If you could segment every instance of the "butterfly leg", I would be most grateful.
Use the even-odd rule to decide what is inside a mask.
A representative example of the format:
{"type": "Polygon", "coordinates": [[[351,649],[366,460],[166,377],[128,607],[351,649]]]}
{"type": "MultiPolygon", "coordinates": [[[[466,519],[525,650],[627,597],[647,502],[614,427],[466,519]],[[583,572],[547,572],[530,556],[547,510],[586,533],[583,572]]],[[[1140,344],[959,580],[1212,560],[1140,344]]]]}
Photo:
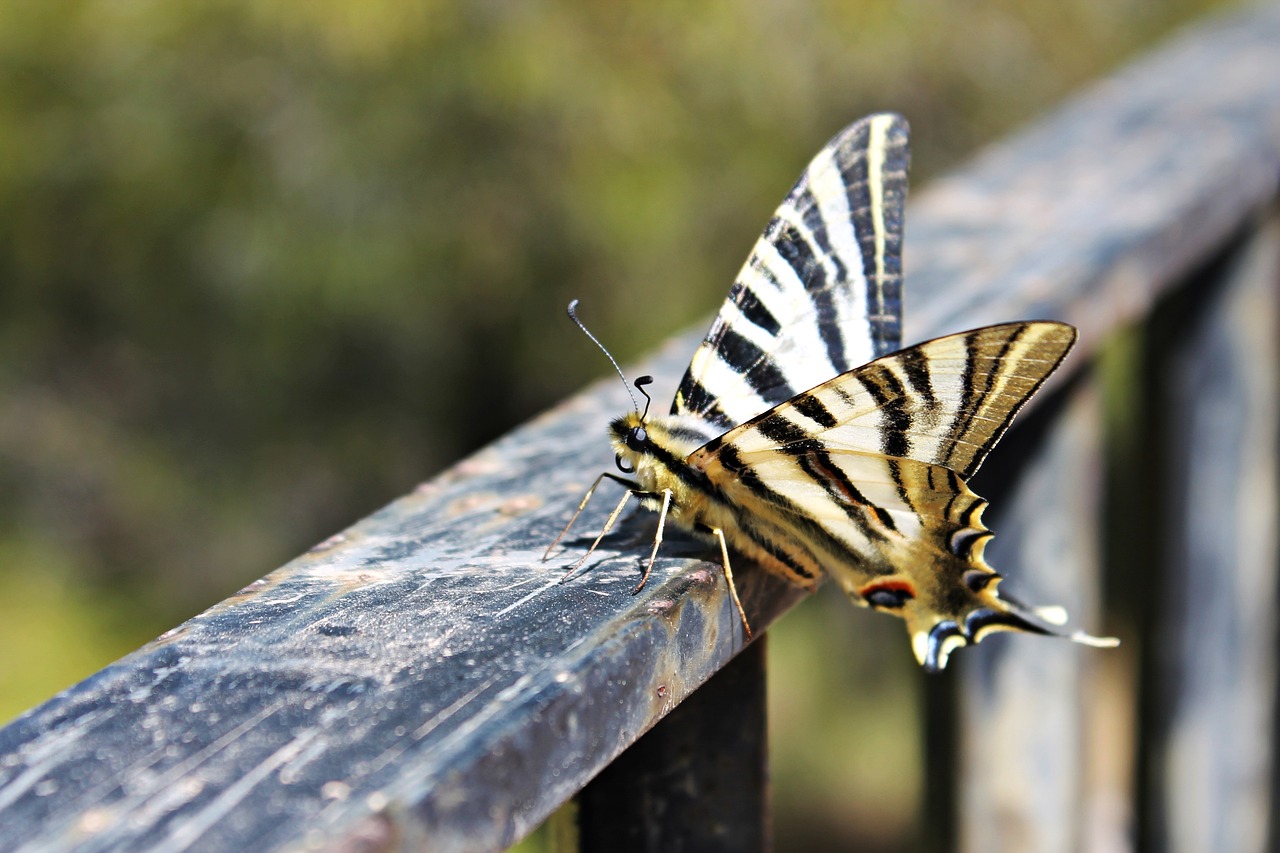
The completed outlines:
{"type": "Polygon", "coordinates": [[[573,575],[587,560],[597,548],[604,537],[609,532],[634,492],[629,489],[623,496],[613,511],[607,519],[601,531],[585,554],[570,567],[560,582],[566,583],[573,575]]]}
{"type": "Polygon", "coordinates": [[[732,574],[726,540],[721,529],[713,528],[711,532],[718,539],[722,554],[722,566],[732,600],[739,614],[747,639],[752,639],[752,632],[738,595],[732,574]]]}
{"type": "Polygon", "coordinates": [[[672,492],[669,488],[662,491],[662,501],[656,533],[650,557],[639,583],[632,591],[633,596],[642,590],[646,584],[654,564],[658,550],[663,538],[665,523],[670,507],[672,492]]]}
{"type": "Polygon", "coordinates": [[[565,526],[550,544],[540,560],[545,563],[549,558],[551,552],[572,527],[591,499],[595,491],[603,480],[607,478],[623,485],[633,491],[638,488],[638,484],[619,477],[609,472],[605,472],[599,475],[587,491],[576,510],[565,526]]]}

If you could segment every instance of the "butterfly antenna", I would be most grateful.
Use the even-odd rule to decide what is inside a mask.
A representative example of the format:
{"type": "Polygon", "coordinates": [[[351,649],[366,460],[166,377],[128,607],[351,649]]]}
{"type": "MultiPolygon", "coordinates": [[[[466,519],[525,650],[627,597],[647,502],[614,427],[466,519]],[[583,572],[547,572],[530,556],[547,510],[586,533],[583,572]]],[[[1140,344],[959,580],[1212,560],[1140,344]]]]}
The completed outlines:
{"type": "MultiPolygon", "coordinates": [[[[636,411],[640,412],[638,403],[624,374],[617,362],[604,346],[586,327],[576,314],[576,310],[579,300],[574,298],[568,305],[568,315],[586,336],[591,339],[606,356],[613,366],[624,383],[636,411]]],[[[649,396],[640,386],[643,380],[652,381],[651,377],[642,377],[636,382],[637,386],[648,400],[649,396]]]]}
{"type": "Polygon", "coordinates": [[[646,406],[641,418],[642,422],[646,421],[648,412],[652,402],[652,399],[644,387],[655,381],[651,375],[644,375],[637,378],[634,383],[634,387],[646,398],[646,406]]]}

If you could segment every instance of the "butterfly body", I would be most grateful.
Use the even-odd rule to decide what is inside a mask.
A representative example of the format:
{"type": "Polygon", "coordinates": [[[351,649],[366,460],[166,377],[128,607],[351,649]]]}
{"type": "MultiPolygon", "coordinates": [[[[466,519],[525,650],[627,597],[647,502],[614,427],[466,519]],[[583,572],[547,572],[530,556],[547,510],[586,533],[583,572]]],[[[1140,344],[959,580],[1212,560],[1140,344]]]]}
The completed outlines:
{"type": "Polygon", "coordinates": [[[732,580],[730,550],[798,586],[811,588],[829,574],[853,602],[904,618],[917,660],[932,672],[944,667],[951,651],[1001,629],[1051,634],[1094,645],[1114,645],[1114,640],[1061,631],[1055,609],[1029,609],[999,594],[1000,577],[982,559],[990,533],[980,519],[986,504],[966,483],[1021,408],[1056,368],[1076,340],[1074,328],[1051,320],[1009,323],[959,333],[898,350],[902,217],[906,186],[907,128],[900,116],[869,116],[836,135],[807,168],[762,234],[680,385],[669,416],[631,411],[609,425],[618,466],[631,480],[608,474],[630,490],[604,525],[603,538],[631,495],[660,516],[647,578],[667,523],[718,539],[729,589],[749,632],[732,580]]]}
{"type": "Polygon", "coordinates": [[[689,456],[712,439],[699,433],[697,424],[675,416],[649,418],[642,423],[640,416],[633,412],[611,423],[611,437],[618,457],[626,468],[633,469],[643,507],[660,512],[663,492],[670,493],[666,519],[688,531],[707,534],[720,529],[732,548],[768,570],[802,586],[813,587],[817,579],[816,566],[798,568],[770,545],[781,538],[775,533],[768,538],[741,503],[712,480],[704,469],[690,463],[689,456]]]}

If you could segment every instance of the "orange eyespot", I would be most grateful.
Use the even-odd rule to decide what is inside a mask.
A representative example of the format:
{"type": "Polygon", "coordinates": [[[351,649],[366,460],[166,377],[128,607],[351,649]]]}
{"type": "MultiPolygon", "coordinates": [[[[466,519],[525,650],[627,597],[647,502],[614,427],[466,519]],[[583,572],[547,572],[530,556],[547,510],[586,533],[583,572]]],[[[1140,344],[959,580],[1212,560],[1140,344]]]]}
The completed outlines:
{"type": "Polygon", "coordinates": [[[859,595],[873,608],[893,610],[900,609],[909,601],[915,598],[915,592],[913,586],[905,581],[883,581],[868,585],[859,591],[859,595]]]}

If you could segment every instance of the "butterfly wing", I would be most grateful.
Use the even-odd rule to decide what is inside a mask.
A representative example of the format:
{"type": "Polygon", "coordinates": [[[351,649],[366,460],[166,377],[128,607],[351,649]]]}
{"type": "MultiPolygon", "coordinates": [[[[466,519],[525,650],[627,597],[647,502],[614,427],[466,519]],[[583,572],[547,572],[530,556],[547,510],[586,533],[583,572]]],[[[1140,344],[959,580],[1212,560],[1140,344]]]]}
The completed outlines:
{"type": "Polygon", "coordinates": [[[826,450],[870,453],[940,465],[967,479],[974,473],[1020,409],[1059,364],[1075,341],[1075,329],[1062,323],[1039,321],[1001,324],[932,340],[875,360],[798,395],[708,443],[690,456],[690,463],[700,467],[725,450],[742,457],[758,452],[792,453],[814,447],[826,450]]]}
{"type": "Polygon", "coordinates": [[[672,415],[693,415],[723,430],[736,426],[807,389],[900,347],[901,241],[909,155],[907,122],[898,115],[878,114],[859,120],[838,133],[809,164],[758,240],[681,383],[672,406],[672,415]]]}
{"type": "MultiPolygon", "coordinates": [[[[920,344],[855,369],[799,395],[704,445],[687,458],[735,508],[745,551],[770,555],[783,573],[803,578],[828,571],[855,601],[896,613],[906,619],[918,659],[929,669],[942,669],[951,650],[1000,629],[1063,634],[1033,611],[1001,597],[995,592],[1000,577],[983,561],[982,551],[991,534],[980,522],[985,502],[963,482],[980,464],[1020,408],[1056,368],[1075,340],[1074,328],[1055,322],[1028,322],[992,326],[920,344]]],[[[1078,633],[1064,635],[1081,642],[1107,643],[1078,633]]]]}

